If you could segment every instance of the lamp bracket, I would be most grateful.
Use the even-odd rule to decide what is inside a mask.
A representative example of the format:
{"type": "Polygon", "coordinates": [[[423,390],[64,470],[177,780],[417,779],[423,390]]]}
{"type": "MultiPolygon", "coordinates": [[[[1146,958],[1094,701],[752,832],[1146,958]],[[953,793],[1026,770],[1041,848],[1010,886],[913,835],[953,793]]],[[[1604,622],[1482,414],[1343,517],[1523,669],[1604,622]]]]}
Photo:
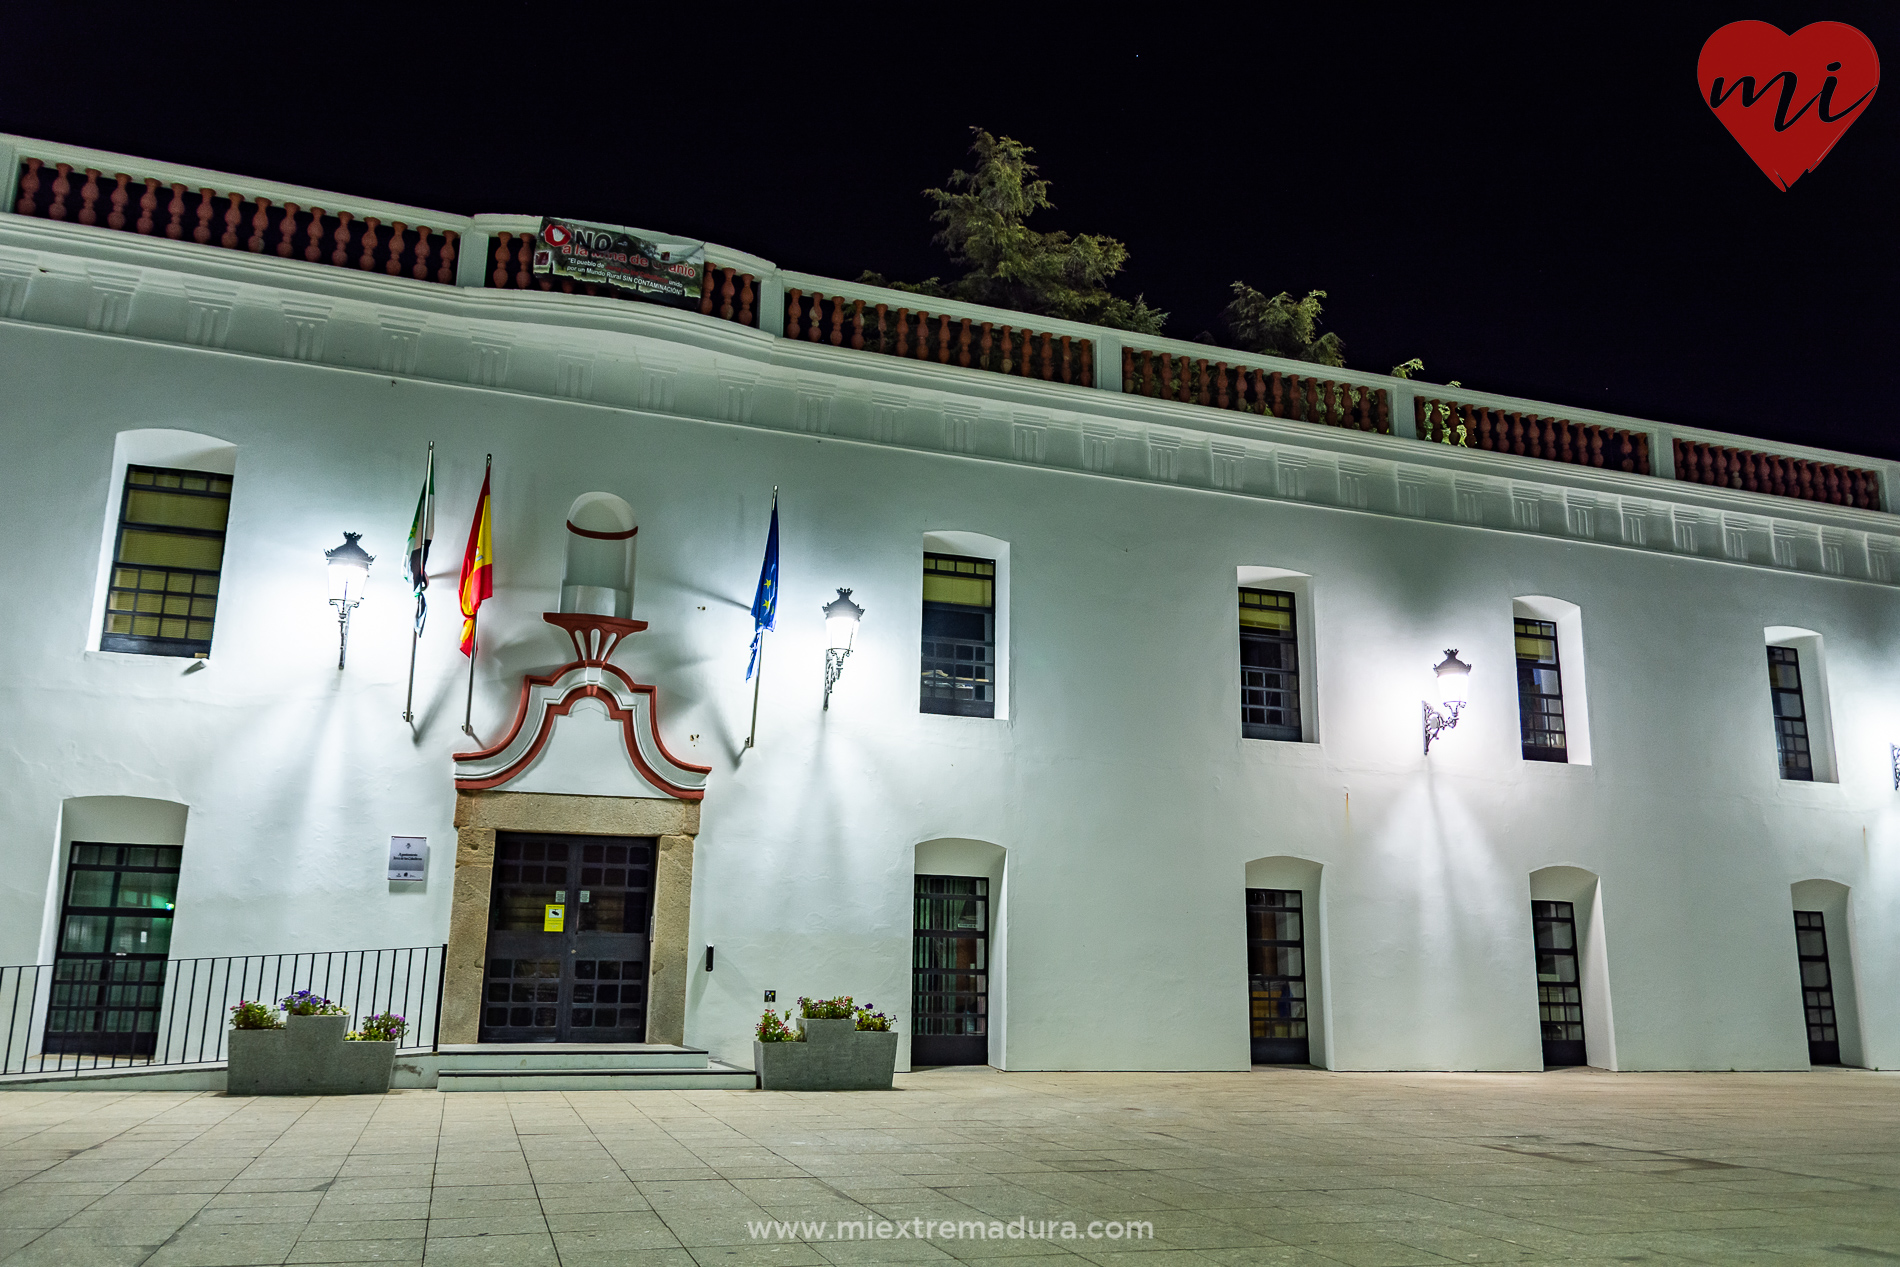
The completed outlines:
{"type": "Polygon", "coordinates": [[[1463,700],[1446,703],[1446,713],[1440,713],[1427,702],[1422,701],[1424,753],[1429,756],[1430,745],[1433,740],[1457,725],[1464,704],[1463,700]]]}

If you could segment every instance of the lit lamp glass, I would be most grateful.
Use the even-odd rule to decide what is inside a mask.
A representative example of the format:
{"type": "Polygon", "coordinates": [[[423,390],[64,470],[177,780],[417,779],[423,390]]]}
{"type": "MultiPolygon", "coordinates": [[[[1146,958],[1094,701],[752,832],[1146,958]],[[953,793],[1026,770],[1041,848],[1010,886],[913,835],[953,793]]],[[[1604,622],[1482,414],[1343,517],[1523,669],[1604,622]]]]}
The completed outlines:
{"type": "Polygon", "coordinates": [[[358,545],[360,533],[345,532],[343,544],[325,552],[329,584],[329,601],[337,609],[339,624],[339,670],[344,669],[350,614],[365,595],[370,566],[375,559],[358,545]]]}
{"type": "Polygon", "coordinates": [[[838,597],[821,608],[825,617],[827,642],[824,708],[828,710],[829,698],[835,684],[841,675],[845,660],[852,652],[857,628],[865,610],[851,600],[852,589],[839,587],[837,591],[838,597]]]}
{"type": "Polygon", "coordinates": [[[1461,712],[1467,701],[1467,688],[1472,666],[1458,659],[1456,648],[1446,650],[1445,659],[1435,667],[1438,694],[1444,706],[1442,713],[1429,702],[1422,702],[1423,718],[1424,751],[1428,755],[1432,741],[1444,732],[1455,727],[1461,712]]]}

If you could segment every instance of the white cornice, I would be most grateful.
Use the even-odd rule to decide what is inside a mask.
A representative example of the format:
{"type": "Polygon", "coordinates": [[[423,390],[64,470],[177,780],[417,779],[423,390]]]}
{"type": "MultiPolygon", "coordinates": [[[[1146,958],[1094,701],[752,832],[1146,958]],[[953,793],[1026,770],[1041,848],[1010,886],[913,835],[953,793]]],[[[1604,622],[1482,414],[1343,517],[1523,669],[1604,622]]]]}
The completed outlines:
{"type": "MultiPolygon", "coordinates": [[[[719,423],[934,452],[956,459],[1004,462],[1235,495],[1885,584],[1894,582],[1900,521],[1888,514],[1340,429],[789,340],[690,311],[555,293],[467,289],[37,219],[0,215],[0,320],[81,333],[562,400],[583,406],[656,412],[719,423]]],[[[1890,481],[1890,465],[1778,444],[1776,451],[1876,467],[1890,481]]]]}

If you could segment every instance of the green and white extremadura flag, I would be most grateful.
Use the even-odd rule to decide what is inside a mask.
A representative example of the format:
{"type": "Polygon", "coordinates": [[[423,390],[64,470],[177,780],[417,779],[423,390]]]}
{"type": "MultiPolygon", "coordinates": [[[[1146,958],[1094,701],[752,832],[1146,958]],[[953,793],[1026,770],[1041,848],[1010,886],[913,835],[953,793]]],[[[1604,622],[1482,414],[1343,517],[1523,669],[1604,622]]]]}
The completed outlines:
{"type": "Polygon", "coordinates": [[[406,569],[416,600],[414,623],[416,634],[420,634],[426,619],[427,559],[434,529],[433,446],[430,444],[427,470],[407,542],[406,569]]]}

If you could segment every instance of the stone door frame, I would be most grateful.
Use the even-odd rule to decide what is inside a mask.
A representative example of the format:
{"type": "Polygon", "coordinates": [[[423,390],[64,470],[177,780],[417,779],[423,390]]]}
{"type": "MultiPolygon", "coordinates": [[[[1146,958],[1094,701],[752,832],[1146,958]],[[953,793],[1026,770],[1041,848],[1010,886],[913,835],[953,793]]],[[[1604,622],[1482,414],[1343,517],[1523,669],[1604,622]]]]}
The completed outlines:
{"type": "Polygon", "coordinates": [[[458,791],[454,818],[457,840],[449,936],[441,1004],[441,1043],[475,1044],[479,1037],[496,838],[499,831],[586,835],[657,837],[653,877],[653,928],[647,997],[646,1042],[683,1045],[693,856],[700,815],[699,802],[667,798],[611,797],[496,791],[458,791]]]}

